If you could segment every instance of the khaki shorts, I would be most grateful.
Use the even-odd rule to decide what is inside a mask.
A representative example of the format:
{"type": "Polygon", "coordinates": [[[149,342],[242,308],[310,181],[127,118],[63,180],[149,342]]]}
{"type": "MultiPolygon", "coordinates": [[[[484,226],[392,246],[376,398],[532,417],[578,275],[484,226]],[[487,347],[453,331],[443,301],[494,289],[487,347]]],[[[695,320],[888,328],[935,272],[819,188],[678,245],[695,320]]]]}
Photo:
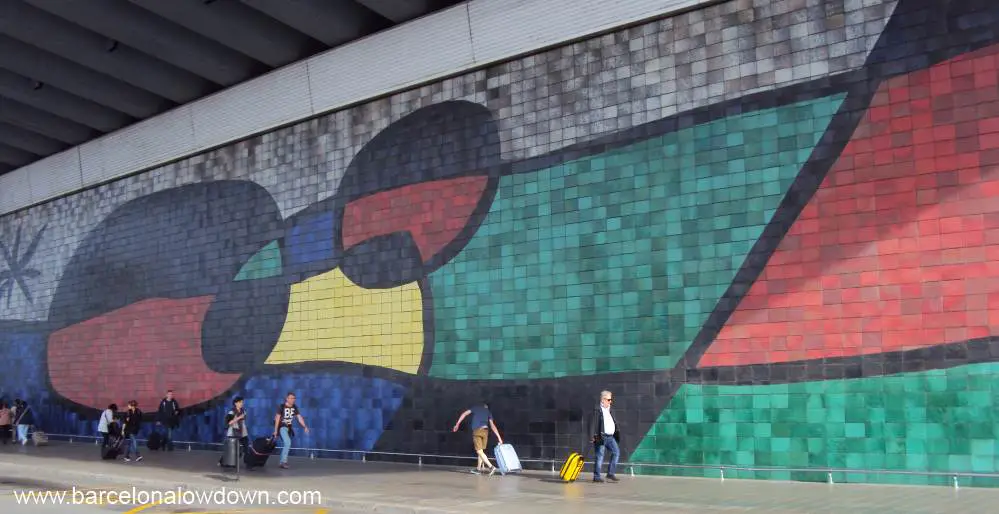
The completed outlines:
{"type": "Polygon", "coordinates": [[[473,432],[473,441],[474,449],[477,451],[486,449],[488,440],[488,429],[484,427],[483,428],[475,429],[473,432]]]}

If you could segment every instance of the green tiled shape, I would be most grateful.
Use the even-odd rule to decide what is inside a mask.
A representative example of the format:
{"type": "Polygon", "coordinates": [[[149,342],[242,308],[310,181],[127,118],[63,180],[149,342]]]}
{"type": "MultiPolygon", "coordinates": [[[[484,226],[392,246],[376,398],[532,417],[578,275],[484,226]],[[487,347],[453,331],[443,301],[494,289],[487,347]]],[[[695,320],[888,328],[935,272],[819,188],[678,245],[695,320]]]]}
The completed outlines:
{"type": "Polygon", "coordinates": [[[282,263],[281,252],[279,247],[277,241],[273,241],[264,247],[250,258],[243,266],[240,270],[235,279],[236,281],[261,279],[281,275],[282,263]]]}
{"type": "Polygon", "coordinates": [[[434,312],[435,347],[431,375],[459,379],[539,378],[669,368],[680,359],[727,287],[841,104],[842,96],[834,96],[717,120],[639,142],[620,149],[532,173],[504,177],[485,221],[460,255],[431,275],[434,312]]]}
{"type": "MultiPolygon", "coordinates": [[[[642,467],[638,472],[690,476],[718,476],[719,469],[705,470],[704,465],[731,466],[725,477],[788,479],[806,481],[827,481],[827,473],[804,469],[834,469],[833,481],[935,485],[951,485],[951,473],[999,473],[999,453],[996,441],[999,436],[999,402],[995,401],[999,385],[999,363],[986,363],[941,370],[858,379],[761,386],[683,386],[637,448],[629,461],[686,466],[690,468],[666,468],[642,467]],[[920,475],[925,471],[943,475],[920,475]]],[[[986,485],[987,481],[965,477],[965,485],[986,485]]]]}

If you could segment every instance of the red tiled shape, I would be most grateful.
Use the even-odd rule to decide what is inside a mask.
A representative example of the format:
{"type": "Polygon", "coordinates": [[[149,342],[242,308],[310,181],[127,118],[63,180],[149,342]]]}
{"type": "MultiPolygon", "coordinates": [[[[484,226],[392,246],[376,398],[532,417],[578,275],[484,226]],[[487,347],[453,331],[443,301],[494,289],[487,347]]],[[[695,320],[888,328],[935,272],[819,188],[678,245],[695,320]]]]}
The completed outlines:
{"type": "Polygon", "coordinates": [[[425,263],[456,238],[465,226],[478,205],[488,183],[488,176],[468,176],[464,177],[420,183],[374,194],[351,202],[345,209],[343,220],[343,247],[347,249],[374,237],[400,232],[409,232],[418,246],[425,263]]]}
{"type": "Polygon", "coordinates": [[[717,338],[699,362],[701,367],[763,364],[908,350],[999,334],[999,314],[987,310],[992,302],[999,303],[999,229],[999,172],[995,154],[988,149],[999,148],[999,96],[995,78],[999,46],[992,46],[883,83],[847,146],[717,338]],[[933,97],[909,94],[929,87],[933,97]]]}
{"type": "Polygon", "coordinates": [[[145,411],[155,410],[167,389],[173,389],[179,401],[189,406],[213,399],[233,385],[240,375],[217,373],[208,368],[202,357],[201,336],[202,323],[213,297],[205,296],[183,299],[154,299],[144,300],[54,332],[48,339],[47,358],[51,385],[56,392],[77,404],[102,409],[112,402],[121,405],[134,398],[145,411]]]}

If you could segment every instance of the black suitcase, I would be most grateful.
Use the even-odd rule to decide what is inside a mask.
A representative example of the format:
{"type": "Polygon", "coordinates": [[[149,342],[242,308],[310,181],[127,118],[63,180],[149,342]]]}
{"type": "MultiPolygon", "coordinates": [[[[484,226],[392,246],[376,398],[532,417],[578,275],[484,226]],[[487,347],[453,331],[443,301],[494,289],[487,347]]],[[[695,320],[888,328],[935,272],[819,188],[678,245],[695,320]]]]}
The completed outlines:
{"type": "Polygon", "coordinates": [[[101,450],[101,458],[104,460],[115,460],[119,456],[124,438],[120,436],[110,436],[107,445],[102,445],[101,450]]]}
{"type": "Polygon", "coordinates": [[[147,448],[152,451],[156,451],[160,449],[163,445],[164,441],[164,437],[161,433],[157,431],[153,431],[149,436],[147,443],[147,448]]]}
{"type": "Polygon", "coordinates": [[[249,451],[245,452],[244,461],[248,469],[259,467],[263,467],[266,463],[269,457],[276,447],[275,439],[269,438],[256,438],[249,446],[249,451]]]}

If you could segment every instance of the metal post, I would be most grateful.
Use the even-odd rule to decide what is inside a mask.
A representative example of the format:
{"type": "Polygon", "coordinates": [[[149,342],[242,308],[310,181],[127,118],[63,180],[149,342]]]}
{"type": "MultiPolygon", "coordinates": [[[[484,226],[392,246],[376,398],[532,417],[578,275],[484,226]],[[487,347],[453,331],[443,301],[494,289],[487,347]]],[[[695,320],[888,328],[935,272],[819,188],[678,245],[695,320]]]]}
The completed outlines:
{"type": "Polygon", "coordinates": [[[723,481],[725,480],[724,469],[725,468],[722,468],[720,469],[721,481],[723,481]]]}
{"type": "Polygon", "coordinates": [[[316,456],[314,451],[310,451],[310,458],[311,460],[315,460],[316,456]]]}
{"type": "Polygon", "coordinates": [[[362,453],[362,463],[366,463],[366,453],[362,453]]]}
{"type": "Polygon", "coordinates": [[[960,488],[958,478],[955,474],[955,476],[953,476],[953,487],[954,489],[958,489],[960,488]]]}
{"type": "Polygon", "coordinates": [[[555,461],[554,458],[551,462],[551,473],[554,474],[556,473],[555,468],[555,461]]]}
{"type": "Polygon", "coordinates": [[[72,437],[70,437],[68,442],[70,443],[68,444],[73,444],[74,440],[72,437]]]}
{"type": "Polygon", "coordinates": [[[629,466],[630,473],[631,477],[635,477],[635,475],[634,466],[629,466]]]}
{"type": "Polygon", "coordinates": [[[831,472],[830,472],[828,473],[827,474],[827,483],[831,485],[834,484],[834,483],[831,472]]]}
{"type": "Polygon", "coordinates": [[[188,444],[187,451],[190,452],[192,451],[192,447],[191,444],[188,444]]]}
{"type": "Polygon", "coordinates": [[[419,456],[418,466],[421,467],[422,467],[423,463],[422,456],[419,456]]]}

